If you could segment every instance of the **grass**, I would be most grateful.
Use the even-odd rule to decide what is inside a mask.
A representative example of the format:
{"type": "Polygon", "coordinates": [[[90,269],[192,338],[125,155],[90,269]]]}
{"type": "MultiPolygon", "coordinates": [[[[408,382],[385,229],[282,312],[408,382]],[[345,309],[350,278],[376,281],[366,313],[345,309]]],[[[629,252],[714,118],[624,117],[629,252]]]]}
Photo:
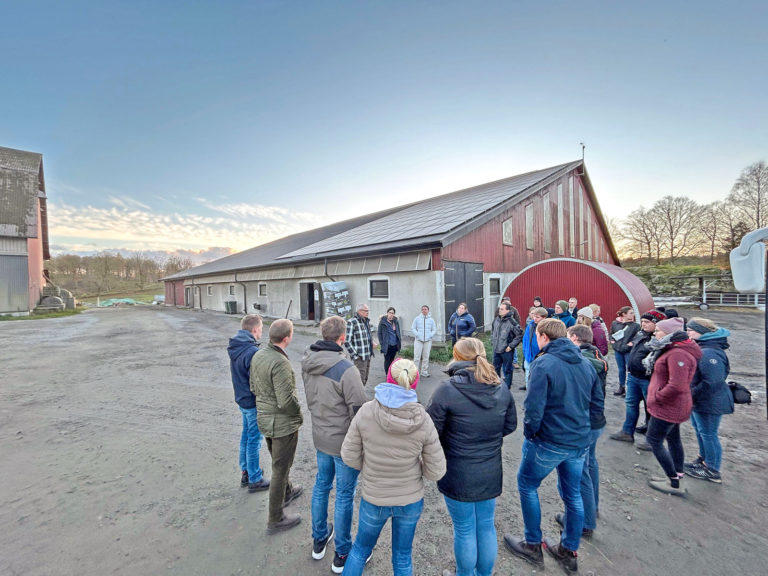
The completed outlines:
{"type": "MultiPolygon", "coordinates": [[[[434,362],[442,364],[448,364],[453,360],[451,343],[447,342],[445,346],[440,346],[433,344],[430,354],[430,362],[434,362]]],[[[482,341],[485,347],[486,352],[486,356],[489,362],[493,363],[493,349],[491,343],[491,335],[488,333],[475,334],[475,337],[482,341]]],[[[413,346],[405,346],[398,352],[398,356],[409,359],[413,359],[413,346]]],[[[522,365],[522,345],[518,349],[518,359],[522,365]]]]}
{"type": "Polygon", "coordinates": [[[36,314],[32,314],[28,316],[10,316],[0,315],[0,321],[25,320],[34,320],[52,318],[65,317],[75,315],[80,313],[84,310],[77,308],[79,309],[74,309],[36,314]]]}
{"type": "Polygon", "coordinates": [[[85,294],[77,298],[79,303],[87,303],[92,305],[96,305],[97,299],[104,300],[116,298],[130,298],[139,302],[150,304],[154,301],[154,295],[165,294],[163,285],[155,285],[142,290],[125,290],[99,294],[85,294]]]}

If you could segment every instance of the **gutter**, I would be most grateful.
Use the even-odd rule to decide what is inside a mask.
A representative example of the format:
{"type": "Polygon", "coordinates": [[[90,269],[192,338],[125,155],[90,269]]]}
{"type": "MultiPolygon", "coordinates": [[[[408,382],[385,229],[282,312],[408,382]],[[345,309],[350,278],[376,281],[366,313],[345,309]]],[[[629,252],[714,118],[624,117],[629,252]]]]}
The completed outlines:
{"type": "Polygon", "coordinates": [[[247,304],[247,289],[246,285],[242,282],[237,281],[237,271],[235,271],[234,274],[234,281],[235,283],[240,285],[243,287],[244,295],[244,312],[247,316],[248,313],[247,304]]]}

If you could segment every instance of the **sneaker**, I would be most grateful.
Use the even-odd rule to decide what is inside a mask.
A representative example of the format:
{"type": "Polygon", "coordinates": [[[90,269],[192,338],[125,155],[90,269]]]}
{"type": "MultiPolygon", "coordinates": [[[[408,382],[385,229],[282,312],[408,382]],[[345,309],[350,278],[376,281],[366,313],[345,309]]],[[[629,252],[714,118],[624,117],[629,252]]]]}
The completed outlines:
{"type": "Polygon", "coordinates": [[[249,485],[249,476],[247,470],[243,470],[241,476],[241,481],[240,483],[241,487],[245,487],[249,485]]]}
{"type": "Polygon", "coordinates": [[[312,558],[316,560],[320,560],[324,558],[326,551],[327,546],[330,540],[334,535],[334,527],[332,523],[328,523],[328,532],[326,537],[322,539],[313,539],[313,545],[312,558]]]}
{"type": "Polygon", "coordinates": [[[291,502],[300,496],[303,492],[303,487],[300,485],[294,485],[289,493],[285,496],[283,507],[287,506],[291,502]]]}
{"type": "Polygon", "coordinates": [[[620,387],[612,394],[615,396],[622,397],[626,395],[626,390],[624,387],[620,387]]]}
{"type": "Polygon", "coordinates": [[[609,436],[610,439],[624,442],[633,443],[634,439],[633,435],[628,434],[622,431],[617,432],[609,436]]]}
{"type": "Polygon", "coordinates": [[[654,489],[667,494],[679,496],[684,498],[687,494],[687,490],[681,485],[680,487],[676,488],[672,487],[669,479],[654,480],[652,478],[648,483],[650,487],[654,489]]]}
{"type": "Polygon", "coordinates": [[[543,554],[541,544],[529,544],[523,539],[517,540],[510,534],[504,534],[504,543],[506,547],[511,553],[519,558],[523,559],[535,566],[540,567],[544,566],[543,554]]]}
{"type": "Polygon", "coordinates": [[[647,424],[644,424],[644,425],[636,427],[635,432],[641,434],[645,435],[647,431],[648,427],[647,424]]]}
{"type": "Polygon", "coordinates": [[[576,573],[578,571],[577,558],[577,552],[569,550],[563,546],[561,542],[555,543],[546,541],[546,550],[560,565],[566,572],[576,573]]]}
{"type": "MultiPolygon", "coordinates": [[[[334,559],[331,566],[332,572],[336,574],[342,574],[344,569],[345,564],[349,554],[341,555],[337,553],[339,552],[334,552],[334,559]]],[[[368,564],[372,557],[372,552],[366,560],[364,564],[368,564]]]]}
{"type": "Polygon", "coordinates": [[[268,523],[267,528],[267,534],[274,534],[291,528],[297,525],[301,522],[301,516],[297,513],[284,515],[280,521],[272,523],[268,523]]]}
{"type": "Polygon", "coordinates": [[[699,455],[695,460],[689,463],[685,463],[684,466],[687,467],[699,467],[704,464],[704,460],[702,456],[699,455]]]}
{"type": "MultiPolygon", "coordinates": [[[[556,513],[555,518],[556,522],[562,527],[565,528],[564,519],[564,513],[556,513]]],[[[591,538],[594,531],[591,529],[583,528],[582,533],[582,538],[591,538]]]]}
{"type": "Polygon", "coordinates": [[[716,483],[722,483],[722,481],[720,473],[707,467],[703,463],[699,466],[685,467],[685,474],[693,478],[710,481],[716,483]]]}
{"type": "Polygon", "coordinates": [[[248,483],[248,489],[249,493],[259,492],[268,490],[270,486],[270,480],[263,477],[260,481],[253,483],[248,483]]]}
{"type": "Polygon", "coordinates": [[[643,451],[652,452],[653,450],[651,446],[646,442],[648,441],[644,441],[636,444],[636,449],[643,451]]]}

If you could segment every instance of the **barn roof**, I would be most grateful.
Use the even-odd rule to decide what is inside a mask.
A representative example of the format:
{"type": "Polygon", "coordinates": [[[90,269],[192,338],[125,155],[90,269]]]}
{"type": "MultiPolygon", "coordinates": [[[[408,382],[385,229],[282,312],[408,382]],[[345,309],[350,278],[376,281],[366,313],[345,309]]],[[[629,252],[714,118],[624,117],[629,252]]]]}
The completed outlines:
{"type": "Polygon", "coordinates": [[[393,208],[290,236],[169,276],[166,280],[213,274],[237,270],[286,265],[296,262],[383,252],[444,246],[485,223],[499,213],[560,176],[582,165],[582,161],[578,160],[548,168],[530,172],[393,208]]]}
{"type": "MultiPolygon", "coordinates": [[[[6,236],[18,238],[38,238],[38,222],[37,215],[38,197],[44,205],[45,193],[42,178],[42,155],[37,153],[0,147],[0,236],[6,236]]],[[[47,229],[42,231],[47,237],[47,229]]]]}

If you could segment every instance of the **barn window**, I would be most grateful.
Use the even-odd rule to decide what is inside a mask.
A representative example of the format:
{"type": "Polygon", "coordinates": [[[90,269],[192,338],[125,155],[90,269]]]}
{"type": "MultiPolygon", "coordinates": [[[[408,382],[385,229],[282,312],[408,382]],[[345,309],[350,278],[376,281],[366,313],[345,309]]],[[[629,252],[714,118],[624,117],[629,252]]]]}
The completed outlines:
{"type": "Polygon", "coordinates": [[[525,206],[526,238],[526,247],[529,251],[534,249],[534,233],[533,229],[534,225],[533,214],[533,204],[529,204],[525,206]]]}
{"type": "Polygon", "coordinates": [[[557,217],[558,239],[558,251],[561,256],[565,254],[564,247],[564,214],[563,191],[562,183],[558,183],[557,188],[557,217]]]}
{"type": "Polygon", "coordinates": [[[489,296],[496,296],[500,295],[500,278],[489,278],[489,296]]]}
{"type": "Polygon", "coordinates": [[[207,288],[207,294],[208,296],[212,296],[213,294],[213,290],[212,286],[208,285],[207,288]]]}
{"type": "Polygon", "coordinates": [[[552,230],[550,196],[548,192],[543,195],[543,208],[544,230],[544,251],[547,253],[551,253],[551,242],[552,230]]]}
{"type": "Polygon", "coordinates": [[[574,196],[573,176],[569,176],[569,181],[569,226],[570,248],[570,256],[575,258],[575,229],[574,196]]]}
{"type": "Polygon", "coordinates": [[[260,283],[258,286],[258,296],[263,297],[267,296],[267,285],[264,283],[260,283]]]}
{"type": "Polygon", "coordinates": [[[235,287],[234,285],[230,285],[229,288],[229,295],[235,295],[235,287]]]}
{"type": "Polygon", "coordinates": [[[385,299],[389,299],[389,279],[370,279],[369,282],[369,297],[372,298],[385,299]]]}
{"type": "Polygon", "coordinates": [[[513,231],[512,218],[503,221],[503,244],[511,246],[513,245],[513,231]]]}

